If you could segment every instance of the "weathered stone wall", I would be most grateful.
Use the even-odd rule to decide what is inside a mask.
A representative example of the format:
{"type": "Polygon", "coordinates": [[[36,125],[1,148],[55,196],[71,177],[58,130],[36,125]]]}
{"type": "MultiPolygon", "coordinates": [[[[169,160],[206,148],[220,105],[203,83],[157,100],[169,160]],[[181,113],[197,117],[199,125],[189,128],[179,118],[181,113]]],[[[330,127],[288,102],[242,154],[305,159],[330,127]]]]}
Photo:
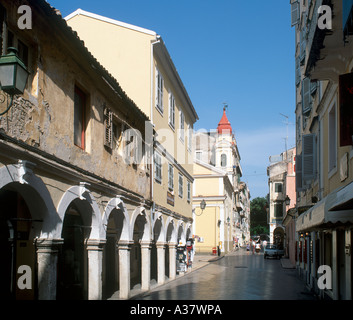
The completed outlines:
{"type": "MultiPolygon", "coordinates": [[[[44,16],[34,11],[33,29],[24,31],[18,30],[14,19],[8,26],[29,48],[29,69],[31,73],[26,90],[23,96],[16,96],[11,110],[5,115],[0,117],[0,128],[5,134],[78,167],[94,174],[139,194],[148,199],[150,186],[149,177],[143,164],[136,166],[124,164],[122,156],[115,151],[111,152],[104,147],[104,135],[103,104],[107,105],[122,119],[144,134],[144,124],[138,122],[132,123],[131,119],[135,118],[135,111],[104,82],[101,77],[92,67],[92,62],[84,58],[76,48],[77,44],[70,43],[46,21],[44,16]],[[85,151],[74,145],[74,89],[76,85],[83,89],[88,96],[86,140],[85,151]]],[[[8,8],[8,17],[16,17],[17,8],[14,4],[8,8]]],[[[0,107],[3,111],[7,103],[5,95],[3,101],[0,107]]]]}

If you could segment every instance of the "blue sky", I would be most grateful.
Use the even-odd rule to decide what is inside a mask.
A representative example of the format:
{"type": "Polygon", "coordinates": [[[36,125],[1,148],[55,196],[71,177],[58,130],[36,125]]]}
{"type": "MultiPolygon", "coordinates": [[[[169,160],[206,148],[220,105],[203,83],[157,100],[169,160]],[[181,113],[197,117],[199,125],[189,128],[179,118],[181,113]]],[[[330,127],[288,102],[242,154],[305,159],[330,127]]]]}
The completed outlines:
{"type": "Polygon", "coordinates": [[[266,196],[268,192],[268,178],[265,171],[269,163],[269,156],[279,154],[285,150],[286,120],[281,114],[288,116],[288,147],[295,147],[295,135],[294,30],[290,24],[290,9],[289,0],[254,1],[232,0],[123,0],[73,0],[69,1],[47,0],[51,5],[60,10],[64,17],[79,8],[114,19],[152,30],[161,35],[171,56],[200,119],[195,125],[195,129],[215,129],[222,115],[223,102],[229,105],[227,113],[237,140],[243,172],[242,180],[248,183],[252,199],[259,196],[266,196]]]}

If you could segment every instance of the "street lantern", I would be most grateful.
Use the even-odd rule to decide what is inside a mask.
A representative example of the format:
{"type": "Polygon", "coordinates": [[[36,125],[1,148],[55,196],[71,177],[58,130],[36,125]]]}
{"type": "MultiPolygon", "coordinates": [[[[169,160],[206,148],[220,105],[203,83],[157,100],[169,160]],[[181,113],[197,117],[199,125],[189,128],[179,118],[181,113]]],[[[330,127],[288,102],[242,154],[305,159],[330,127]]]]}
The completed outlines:
{"type": "Polygon", "coordinates": [[[206,206],[206,201],[203,199],[200,204],[201,212],[200,214],[196,214],[196,211],[195,213],[194,211],[195,215],[200,216],[201,216],[206,206]]]}
{"type": "Polygon", "coordinates": [[[4,114],[11,108],[13,100],[13,96],[16,94],[23,94],[27,81],[29,73],[25,65],[21,59],[19,59],[17,55],[18,51],[15,47],[9,47],[8,50],[9,53],[0,57],[0,85],[2,90],[11,96],[11,101],[6,111],[1,114],[4,114]]]}
{"type": "Polygon", "coordinates": [[[205,209],[206,205],[206,203],[204,199],[203,199],[200,204],[200,207],[202,211],[205,209]]]}
{"type": "Polygon", "coordinates": [[[289,206],[290,204],[291,199],[290,199],[288,195],[287,195],[285,199],[286,206],[289,206]]]}

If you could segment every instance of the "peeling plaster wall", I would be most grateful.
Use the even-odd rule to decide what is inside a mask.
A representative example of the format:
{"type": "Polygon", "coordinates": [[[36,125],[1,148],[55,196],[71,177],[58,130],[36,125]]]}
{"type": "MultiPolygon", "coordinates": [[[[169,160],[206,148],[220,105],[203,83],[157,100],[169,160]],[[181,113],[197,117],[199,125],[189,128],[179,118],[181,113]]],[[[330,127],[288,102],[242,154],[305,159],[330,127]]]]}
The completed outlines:
{"type": "MultiPolygon", "coordinates": [[[[0,118],[0,130],[12,137],[49,154],[59,158],[74,165],[139,194],[145,198],[149,198],[150,192],[150,180],[143,165],[135,166],[125,164],[121,156],[114,152],[108,152],[104,146],[103,102],[107,105],[123,119],[144,134],[144,124],[140,123],[132,124],[132,120],[136,115],[129,105],[116,95],[109,86],[104,83],[101,78],[93,69],[91,63],[80,56],[70,43],[66,43],[45,20],[45,18],[34,12],[35,23],[32,30],[22,32],[9,20],[9,27],[18,32],[18,36],[28,45],[31,57],[29,67],[31,74],[24,96],[16,96],[10,112],[0,118]],[[87,93],[88,98],[86,140],[86,148],[83,150],[74,145],[74,92],[75,84],[87,93]]],[[[4,94],[0,99],[0,106],[2,111],[7,102],[4,94]]],[[[12,6],[9,10],[9,17],[13,16],[17,6],[12,6]]]]}

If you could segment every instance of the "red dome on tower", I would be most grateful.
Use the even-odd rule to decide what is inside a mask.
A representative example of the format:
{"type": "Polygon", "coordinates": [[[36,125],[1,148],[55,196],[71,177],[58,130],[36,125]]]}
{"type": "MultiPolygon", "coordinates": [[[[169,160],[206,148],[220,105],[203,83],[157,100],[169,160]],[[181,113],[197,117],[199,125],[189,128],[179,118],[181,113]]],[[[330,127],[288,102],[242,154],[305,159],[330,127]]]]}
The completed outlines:
{"type": "Polygon", "coordinates": [[[224,107],[223,110],[223,115],[218,125],[217,130],[219,134],[222,134],[224,130],[225,131],[224,133],[232,134],[232,128],[230,123],[226,115],[226,107],[224,107]]]}

